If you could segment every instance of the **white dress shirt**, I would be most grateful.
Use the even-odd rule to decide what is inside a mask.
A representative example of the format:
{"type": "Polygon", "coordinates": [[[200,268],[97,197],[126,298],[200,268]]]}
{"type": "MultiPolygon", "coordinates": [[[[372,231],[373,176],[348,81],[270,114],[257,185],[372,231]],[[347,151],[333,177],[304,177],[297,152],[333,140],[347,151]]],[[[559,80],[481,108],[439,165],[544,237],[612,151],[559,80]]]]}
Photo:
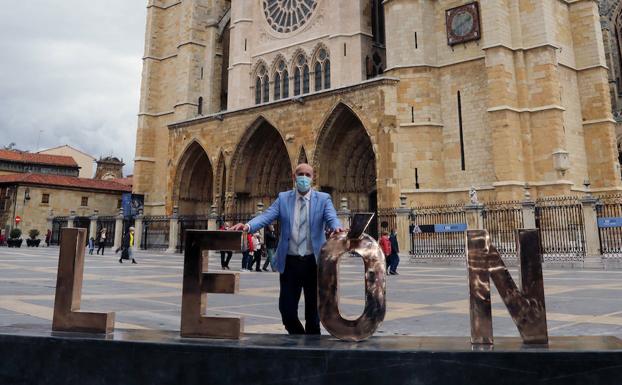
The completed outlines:
{"type": "Polygon", "coordinates": [[[296,198],[294,210],[294,215],[292,225],[291,234],[288,247],[288,255],[298,255],[299,253],[297,245],[300,238],[299,226],[300,222],[300,215],[301,197],[306,201],[307,221],[306,229],[302,229],[302,231],[306,231],[307,236],[306,249],[305,255],[309,255],[313,254],[312,242],[311,242],[310,219],[311,221],[310,212],[310,204],[311,196],[313,192],[312,188],[307,194],[301,195],[296,189],[296,198]]]}

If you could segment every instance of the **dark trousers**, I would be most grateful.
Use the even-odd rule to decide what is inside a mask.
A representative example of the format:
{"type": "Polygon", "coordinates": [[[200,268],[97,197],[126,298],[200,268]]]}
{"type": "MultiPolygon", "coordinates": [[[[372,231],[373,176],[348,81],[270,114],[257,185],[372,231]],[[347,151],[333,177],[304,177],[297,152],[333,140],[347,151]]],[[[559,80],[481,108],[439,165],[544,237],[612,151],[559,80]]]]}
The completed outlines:
{"type": "Polygon", "coordinates": [[[280,286],[279,309],[282,317],[282,321],[289,334],[320,334],[320,327],[317,300],[317,265],[314,255],[310,255],[305,257],[295,256],[287,256],[285,270],[280,276],[280,286]],[[301,294],[304,289],[305,301],[305,314],[306,326],[304,329],[298,317],[298,307],[301,294]]]}
{"type": "Polygon", "coordinates": [[[221,267],[223,268],[228,267],[229,263],[232,258],[232,251],[220,251],[221,257],[221,267]]]}
{"type": "Polygon", "coordinates": [[[249,252],[250,251],[244,251],[242,257],[242,269],[248,269],[249,262],[252,257],[249,252]]]}
{"type": "Polygon", "coordinates": [[[98,244],[98,248],[96,253],[99,255],[101,249],[101,255],[104,255],[105,243],[103,242],[99,242],[98,244]]]}
{"type": "Polygon", "coordinates": [[[396,253],[392,253],[389,258],[388,263],[388,268],[390,272],[396,272],[398,266],[400,261],[399,255],[396,253]]]}
{"type": "Polygon", "coordinates": [[[262,255],[262,251],[260,250],[255,250],[249,264],[249,270],[253,270],[253,266],[255,263],[255,269],[256,271],[260,271],[260,267],[262,255]]]}

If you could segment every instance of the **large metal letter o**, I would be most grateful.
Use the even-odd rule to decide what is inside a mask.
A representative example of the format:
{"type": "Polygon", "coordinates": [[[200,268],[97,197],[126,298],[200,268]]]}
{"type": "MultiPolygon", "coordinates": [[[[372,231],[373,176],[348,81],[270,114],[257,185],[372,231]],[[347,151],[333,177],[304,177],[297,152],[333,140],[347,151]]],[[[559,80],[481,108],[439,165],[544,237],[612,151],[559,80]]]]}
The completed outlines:
{"type": "Polygon", "coordinates": [[[377,242],[371,237],[365,233],[361,239],[349,240],[344,232],[332,236],[322,249],[318,269],[319,307],[320,320],[329,333],[339,339],[347,341],[361,341],[371,337],[384,319],[386,311],[386,280],[386,266],[385,257],[377,242]],[[365,267],[365,305],[363,314],[357,320],[350,320],[343,318],[339,310],[339,294],[338,279],[340,259],[348,256],[362,257],[365,267]]]}

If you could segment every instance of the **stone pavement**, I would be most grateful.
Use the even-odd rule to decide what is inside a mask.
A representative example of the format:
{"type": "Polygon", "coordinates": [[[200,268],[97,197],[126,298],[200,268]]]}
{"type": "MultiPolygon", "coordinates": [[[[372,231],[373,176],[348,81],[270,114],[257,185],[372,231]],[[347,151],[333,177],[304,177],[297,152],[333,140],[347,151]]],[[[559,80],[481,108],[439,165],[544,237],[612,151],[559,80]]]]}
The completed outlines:
{"type": "MultiPolygon", "coordinates": [[[[92,311],[116,311],[117,328],[179,330],[183,263],[182,256],[140,251],[136,253],[138,265],[118,264],[118,258],[107,249],[105,256],[87,255],[81,309],[92,311]]],[[[468,291],[465,268],[457,266],[417,266],[409,264],[407,258],[403,258],[399,276],[388,276],[387,291],[387,316],[377,335],[469,336],[468,291]]],[[[611,335],[622,337],[622,271],[558,270],[547,269],[545,273],[545,285],[550,335],[611,335]]],[[[1,247],[0,252],[0,326],[15,325],[51,325],[57,266],[58,248],[12,249],[1,247]]],[[[241,272],[241,290],[239,295],[208,295],[208,314],[225,316],[238,315],[245,318],[245,331],[249,333],[284,333],[278,310],[278,273],[269,273],[241,272]]],[[[350,259],[342,263],[340,280],[342,313],[356,318],[363,310],[363,269],[361,260],[350,259]]],[[[492,294],[495,336],[519,336],[495,289],[492,294]]],[[[240,255],[235,255],[230,267],[237,269],[240,265],[240,255]]],[[[220,269],[219,258],[211,258],[210,263],[216,270],[220,269]]],[[[512,270],[513,276],[517,279],[516,271],[512,270]]],[[[305,314],[301,305],[300,314],[305,314]]]]}

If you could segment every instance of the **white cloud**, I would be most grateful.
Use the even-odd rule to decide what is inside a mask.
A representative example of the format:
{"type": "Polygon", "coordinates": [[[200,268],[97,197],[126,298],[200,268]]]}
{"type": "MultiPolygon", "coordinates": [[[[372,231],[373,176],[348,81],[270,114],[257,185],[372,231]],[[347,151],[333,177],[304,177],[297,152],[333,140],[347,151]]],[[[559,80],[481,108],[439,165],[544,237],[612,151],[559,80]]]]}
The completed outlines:
{"type": "Polygon", "coordinates": [[[0,145],[16,142],[18,148],[32,151],[36,150],[38,138],[40,148],[69,144],[96,156],[113,154],[125,159],[127,172],[131,172],[133,166],[136,126],[139,100],[146,11],[146,2],[133,0],[111,0],[104,2],[29,0],[13,3],[0,22],[0,51],[3,57],[0,61],[0,145]]]}

